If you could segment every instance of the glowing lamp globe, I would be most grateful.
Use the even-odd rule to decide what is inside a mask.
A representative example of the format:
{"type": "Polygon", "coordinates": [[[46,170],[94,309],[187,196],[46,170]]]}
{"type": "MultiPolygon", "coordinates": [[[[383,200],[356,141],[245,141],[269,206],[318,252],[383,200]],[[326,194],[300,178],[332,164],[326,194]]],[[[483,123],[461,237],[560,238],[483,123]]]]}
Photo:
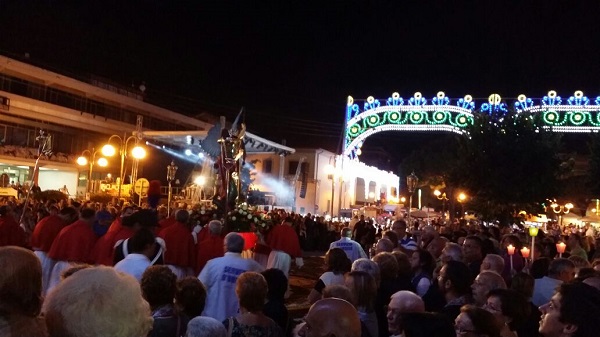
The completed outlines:
{"type": "Polygon", "coordinates": [[[146,154],[146,150],[142,147],[141,146],[137,146],[132,149],[132,156],[136,159],[141,159],[145,158],[146,154]]]}
{"type": "Polygon", "coordinates": [[[103,155],[107,156],[111,156],[115,155],[116,151],[115,147],[109,144],[107,144],[103,146],[101,151],[103,155]]]}
{"type": "Polygon", "coordinates": [[[539,229],[540,228],[536,227],[532,226],[533,227],[529,227],[529,235],[532,237],[536,237],[538,235],[539,229]]]}
{"type": "Polygon", "coordinates": [[[108,164],[108,162],[106,158],[99,158],[97,162],[98,165],[102,167],[106,167],[108,164]]]}
{"type": "Polygon", "coordinates": [[[76,162],[77,162],[78,165],[83,166],[88,164],[88,161],[86,157],[80,156],[82,157],[78,157],[76,162]]]}

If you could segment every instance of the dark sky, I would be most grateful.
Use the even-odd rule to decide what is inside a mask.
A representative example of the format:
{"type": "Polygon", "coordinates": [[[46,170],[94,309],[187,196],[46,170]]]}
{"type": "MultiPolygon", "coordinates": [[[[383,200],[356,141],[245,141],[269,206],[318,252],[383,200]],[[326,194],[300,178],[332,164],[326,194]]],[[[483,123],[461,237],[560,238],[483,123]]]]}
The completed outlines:
{"type": "MultiPolygon", "coordinates": [[[[63,70],[100,75],[128,85],[145,81],[148,95],[160,96],[199,112],[205,111],[234,116],[241,106],[246,106],[248,129],[277,142],[284,138],[293,146],[317,145],[334,150],[339,142],[347,96],[386,98],[396,90],[406,97],[419,90],[428,98],[441,89],[450,97],[461,97],[467,94],[483,98],[494,92],[510,98],[522,93],[539,98],[552,88],[565,97],[579,89],[594,97],[600,94],[600,46],[600,1],[326,1],[67,1],[0,1],[0,52],[15,55],[29,54],[32,60],[63,70]]],[[[406,143],[407,137],[388,133],[372,141],[401,157],[412,144],[406,143]]],[[[418,136],[418,144],[428,137],[418,136]]]]}

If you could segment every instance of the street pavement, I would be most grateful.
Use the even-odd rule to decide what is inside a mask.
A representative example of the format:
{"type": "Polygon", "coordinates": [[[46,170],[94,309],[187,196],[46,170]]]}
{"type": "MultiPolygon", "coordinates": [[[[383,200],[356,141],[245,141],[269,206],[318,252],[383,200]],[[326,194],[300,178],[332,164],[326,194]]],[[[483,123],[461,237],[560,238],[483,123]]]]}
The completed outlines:
{"type": "Polygon", "coordinates": [[[307,312],[310,307],[307,301],[308,295],[321,274],[325,272],[324,259],[325,252],[304,252],[303,256],[304,264],[303,268],[299,268],[294,264],[292,264],[289,280],[291,290],[291,294],[287,300],[286,298],[286,305],[289,312],[290,318],[294,319],[303,317],[307,312]]]}

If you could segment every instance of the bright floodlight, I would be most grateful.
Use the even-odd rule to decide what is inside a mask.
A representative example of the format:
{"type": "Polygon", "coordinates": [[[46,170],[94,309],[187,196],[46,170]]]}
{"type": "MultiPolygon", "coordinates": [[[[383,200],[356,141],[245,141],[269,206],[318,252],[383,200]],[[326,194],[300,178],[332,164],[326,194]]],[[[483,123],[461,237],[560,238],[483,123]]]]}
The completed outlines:
{"type": "Polygon", "coordinates": [[[99,158],[97,162],[98,165],[102,167],[106,167],[108,164],[108,162],[106,158],[99,158]]]}
{"type": "Polygon", "coordinates": [[[437,197],[438,197],[442,194],[441,193],[440,191],[436,189],[437,190],[434,190],[433,194],[437,197]]]}
{"type": "Polygon", "coordinates": [[[146,150],[142,147],[141,146],[137,146],[132,149],[132,156],[136,159],[141,159],[145,158],[146,154],[146,150]]]}
{"type": "Polygon", "coordinates": [[[467,198],[466,194],[464,193],[460,193],[458,197],[458,200],[461,202],[465,201],[467,198]]]}
{"type": "Polygon", "coordinates": [[[192,151],[190,149],[186,149],[184,152],[186,156],[190,156],[192,155],[192,151]]]}
{"type": "Polygon", "coordinates": [[[77,158],[77,164],[81,166],[87,165],[88,163],[88,161],[86,157],[81,156],[77,158]]]}
{"type": "Polygon", "coordinates": [[[115,155],[116,151],[115,147],[109,144],[105,144],[107,145],[104,145],[101,151],[103,155],[107,156],[111,156],[115,155]]]}
{"type": "Polygon", "coordinates": [[[198,154],[199,158],[204,158],[204,153],[200,152],[198,154]]]}
{"type": "Polygon", "coordinates": [[[204,186],[206,182],[206,178],[203,176],[198,176],[197,178],[196,176],[194,183],[195,181],[195,184],[202,186],[204,186]]]}

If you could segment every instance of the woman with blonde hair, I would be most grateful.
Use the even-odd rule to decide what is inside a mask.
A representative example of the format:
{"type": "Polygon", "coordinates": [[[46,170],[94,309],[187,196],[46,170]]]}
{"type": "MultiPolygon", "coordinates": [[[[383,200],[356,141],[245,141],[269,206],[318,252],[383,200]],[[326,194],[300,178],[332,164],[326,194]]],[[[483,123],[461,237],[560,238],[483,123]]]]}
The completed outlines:
{"type": "Polygon", "coordinates": [[[100,266],[80,270],[57,285],[49,294],[43,308],[50,337],[101,337],[105,336],[126,337],[145,337],[152,328],[153,322],[149,305],[143,298],[139,283],[132,276],[120,273],[109,267],[100,266]]]}
{"type": "Polygon", "coordinates": [[[352,295],[353,303],[357,310],[361,321],[366,327],[370,336],[379,336],[378,320],[374,309],[375,305],[375,300],[377,292],[377,285],[375,280],[369,273],[362,271],[352,271],[346,275],[345,281],[345,285],[349,288],[352,295]]]}

